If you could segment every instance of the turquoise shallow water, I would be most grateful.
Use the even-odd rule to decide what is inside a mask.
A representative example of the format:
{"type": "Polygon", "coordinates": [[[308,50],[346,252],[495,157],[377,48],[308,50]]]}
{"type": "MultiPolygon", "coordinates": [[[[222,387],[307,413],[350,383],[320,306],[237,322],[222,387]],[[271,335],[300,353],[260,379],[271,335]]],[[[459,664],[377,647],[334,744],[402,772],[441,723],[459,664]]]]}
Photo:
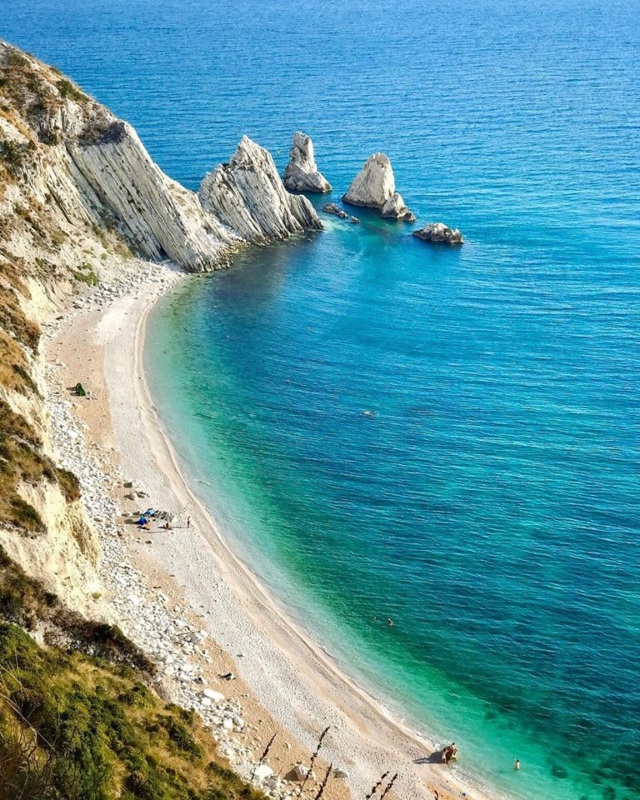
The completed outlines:
{"type": "Polygon", "coordinates": [[[325,233],[244,254],[230,272],[194,279],[153,313],[146,357],[154,395],[192,479],[247,559],[294,614],[381,699],[412,721],[460,744],[465,767],[525,800],[629,800],[640,794],[639,414],[638,410],[640,201],[640,9],[636,2],[442,2],[436,10],[417,3],[238,3],[69,0],[6,0],[2,35],[59,66],[136,125],[152,154],[171,175],[194,189],[205,170],[228,157],[245,131],[270,148],[284,167],[291,132],[299,127],[314,136],[319,164],[340,195],[369,153],[384,149],[392,158],[400,191],[422,221],[440,219],[461,227],[469,242],[459,251],[432,249],[406,236],[409,228],[363,213],[360,228],[329,222],[325,233]],[[510,769],[516,755],[524,765],[519,775],[510,769]]]}

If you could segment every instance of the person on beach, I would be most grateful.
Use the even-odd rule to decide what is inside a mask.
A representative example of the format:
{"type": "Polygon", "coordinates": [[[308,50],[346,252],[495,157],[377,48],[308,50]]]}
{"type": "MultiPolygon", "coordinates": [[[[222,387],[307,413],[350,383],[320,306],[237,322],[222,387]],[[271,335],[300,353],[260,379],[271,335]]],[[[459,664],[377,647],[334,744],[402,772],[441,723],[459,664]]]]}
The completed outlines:
{"type": "Polygon", "coordinates": [[[453,758],[457,757],[457,749],[454,742],[442,749],[442,762],[448,764],[453,758]]]}
{"type": "Polygon", "coordinates": [[[186,526],[188,530],[190,527],[191,521],[191,517],[189,516],[187,516],[186,526]]]}
{"type": "Polygon", "coordinates": [[[516,771],[520,770],[520,765],[521,767],[520,761],[517,757],[514,764],[514,770],[516,771]]]}

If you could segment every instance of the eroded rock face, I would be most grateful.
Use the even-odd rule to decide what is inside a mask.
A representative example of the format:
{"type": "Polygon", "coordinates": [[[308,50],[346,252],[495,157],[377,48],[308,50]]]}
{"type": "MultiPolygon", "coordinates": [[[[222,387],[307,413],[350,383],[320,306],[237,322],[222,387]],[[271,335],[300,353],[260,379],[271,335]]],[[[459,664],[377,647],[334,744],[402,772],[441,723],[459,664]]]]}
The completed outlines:
{"type": "Polygon", "coordinates": [[[384,153],[378,153],[371,156],[367,161],[360,172],[353,181],[349,189],[342,199],[348,204],[381,209],[392,196],[395,190],[395,180],[390,161],[384,153]]]}
{"type": "Polygon", "coordinates": [[[293,137],[293,141],[290,153],[290,159],[284,174],[284,186],[289,192],[325,193],[330,192],[332,187],[319,171],[315,160],[313,143],[310,137],[301,132],[296,132],[293,137]]]}
{"type": "Polygon", "coordinates": [[[420,230],[412,232],[414,236],[424,241],[439,243],[444,243],[450,245],[460,245],[464,243],[464,240],[459,229],[453,229],[447,226],[443,223],[430,223],[420,230]]]}
{"type": "Polygon", "coordinates": [[[202,207],[217,218],[243,240],[255,243],[262,244],[274,239],[286,239],[291,235],[306,230],[321,229],[322,225],[312,205],[304,196],[291,194],[287,192],[279,175],[271,154],[244,135],[229,163],[219,165],[203,179],[198,194],[202,207]]]}
{"type": "Polygon", "coordinates": [[[414,222],[416,218],[412,212],[406,207],[402,197],[398,192],[394,192],[392,196],[386,201],[381,210],[382,217],[387,218],[392,218],[402,220],[408,222],[414,222]]]}
{"type": "Polygon", "coordinates": [[[139,252],[152,259],[170,259],[188,270],[199,271],[215,269],[230,246],[238,241],[236,236],[203,210],[194,194],[173,181],[153,162],[134,129],[127,123],[116,120],[94,141],[87,141],[86,137],[68,140],[67,149],[76,168],[98,198],[117,218],[125,234],[139,252]]]}
{"type": "Polygon", "coordinates": [[[370,157],[352,183],[348,191],[343,197],[343,202],[353,205],[372,208],[380,210],[384,217],[412,221],[416,219],[406,206],[400,194],[395,191],[395,180],[390,160],[384,153],[377,153],[370,157]]]}

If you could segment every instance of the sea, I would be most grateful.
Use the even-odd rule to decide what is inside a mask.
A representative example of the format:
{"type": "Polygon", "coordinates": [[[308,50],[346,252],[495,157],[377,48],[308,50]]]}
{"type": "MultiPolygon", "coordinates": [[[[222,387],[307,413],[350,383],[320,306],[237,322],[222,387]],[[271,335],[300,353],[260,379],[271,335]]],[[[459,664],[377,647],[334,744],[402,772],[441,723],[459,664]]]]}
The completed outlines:
{"type": "Polygon", "coordinates": [[[268,148],[283,169],[295,129],[313,136],[319,168],[333,185],[333,193],[312,202],[338,201],[370,154],[382,151],[392,160],[398,189],[421,223],[440,221],[460,228],[467,242],[458,249],[429,245],[410,236],[413,226],[358,209],[359,226],[321,214],[326,230],[267,247],[246,249],[225,272],[190,278],[156,307],[149,322],[145,361],[154,400],[189,478],[237,551],[289,613],[396,718],[441,742],[456,741],[462,771],[516,800],[633,800],[640,796],[640,7],[638,0],[350,0],[109,0],[2,0],[0,36],[52,63],[135,126],[152,156],[170,176],[195,190],[206,171],[229,159],[243,133],[268,148]]]}

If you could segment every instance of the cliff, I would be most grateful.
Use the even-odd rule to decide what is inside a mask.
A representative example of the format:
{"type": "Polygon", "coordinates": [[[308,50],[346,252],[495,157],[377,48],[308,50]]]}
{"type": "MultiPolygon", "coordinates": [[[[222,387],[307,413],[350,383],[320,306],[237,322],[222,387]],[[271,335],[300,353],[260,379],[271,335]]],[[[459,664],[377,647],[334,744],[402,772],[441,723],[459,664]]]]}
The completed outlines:
{"type": "MultiPolygon", "coordinates": [[[[242,240],[202,207],[197,197],[169,179],[152,161],[135,132],[54,69],[0,41],[0,765],[0,793],[7,798],[65,798],[71,800],[153,797],[157,800],[207,800],[212,797],[256,800],[265,797],[228,769],[209,732],[204,732],[194,713],[170,704],[153,690],[157,680],[153,663],[106,618],[120,606],[104,604],[100,576],[101,543],[92,521],[102,509],[93,507],[91,488],[62,467],[51,441],[64,423],[53,409],[71,404],[62,391],[54,401],[45,374],[41,345],[42,331],[73,299],[81,307],[88,287],[105,280],[95,296],[109,298],[115,281],[149,269],[149,263],[133,257],[133,252],[148,259],[171,259],[188,271],[220,268],[242,240]]],[[[113,544],[104,538],[105,563],[113,557],[113,544]]],[[[62,433],[71,443],[77,431],[63,427],[62,433]]]]}
{"type": "Polygon", "coordinates": [[[56,467],[49,443],[43,402],[46,392],[39,353],[40,325],[53,315],[65,298],[127,262],[133,254],[153,260],[169,259],[188,271],[213,270],[227,265],[230,254],[247,242],[263,243],[322,226],[307,198],[286,192],[270,153],[244,137],[229,164],[220,166],[204,179],[199,197],[167,177],[153,161],[133,128],[79,89],[56,70],[0,40],[0,299],[0,410],[4,447],[0,485],[0,543],[30,574],[36,575],[79,607],[91,608],[86,598],[99,592],[96,569],[100,552],[92,525],[80,509],[77,480],[56,467]]]}
{"type": "Polygon", "coordinates": [[[204,177],[198,193],[203,208],[220,219],[240,239],[261,245],[273,239],[285,239],[304,230],[321,229],[322,225],[311,203],[303,196],[290,194],[285,188],[270,153],[244,135],[228,164],[222,164],[204,177]]]}

